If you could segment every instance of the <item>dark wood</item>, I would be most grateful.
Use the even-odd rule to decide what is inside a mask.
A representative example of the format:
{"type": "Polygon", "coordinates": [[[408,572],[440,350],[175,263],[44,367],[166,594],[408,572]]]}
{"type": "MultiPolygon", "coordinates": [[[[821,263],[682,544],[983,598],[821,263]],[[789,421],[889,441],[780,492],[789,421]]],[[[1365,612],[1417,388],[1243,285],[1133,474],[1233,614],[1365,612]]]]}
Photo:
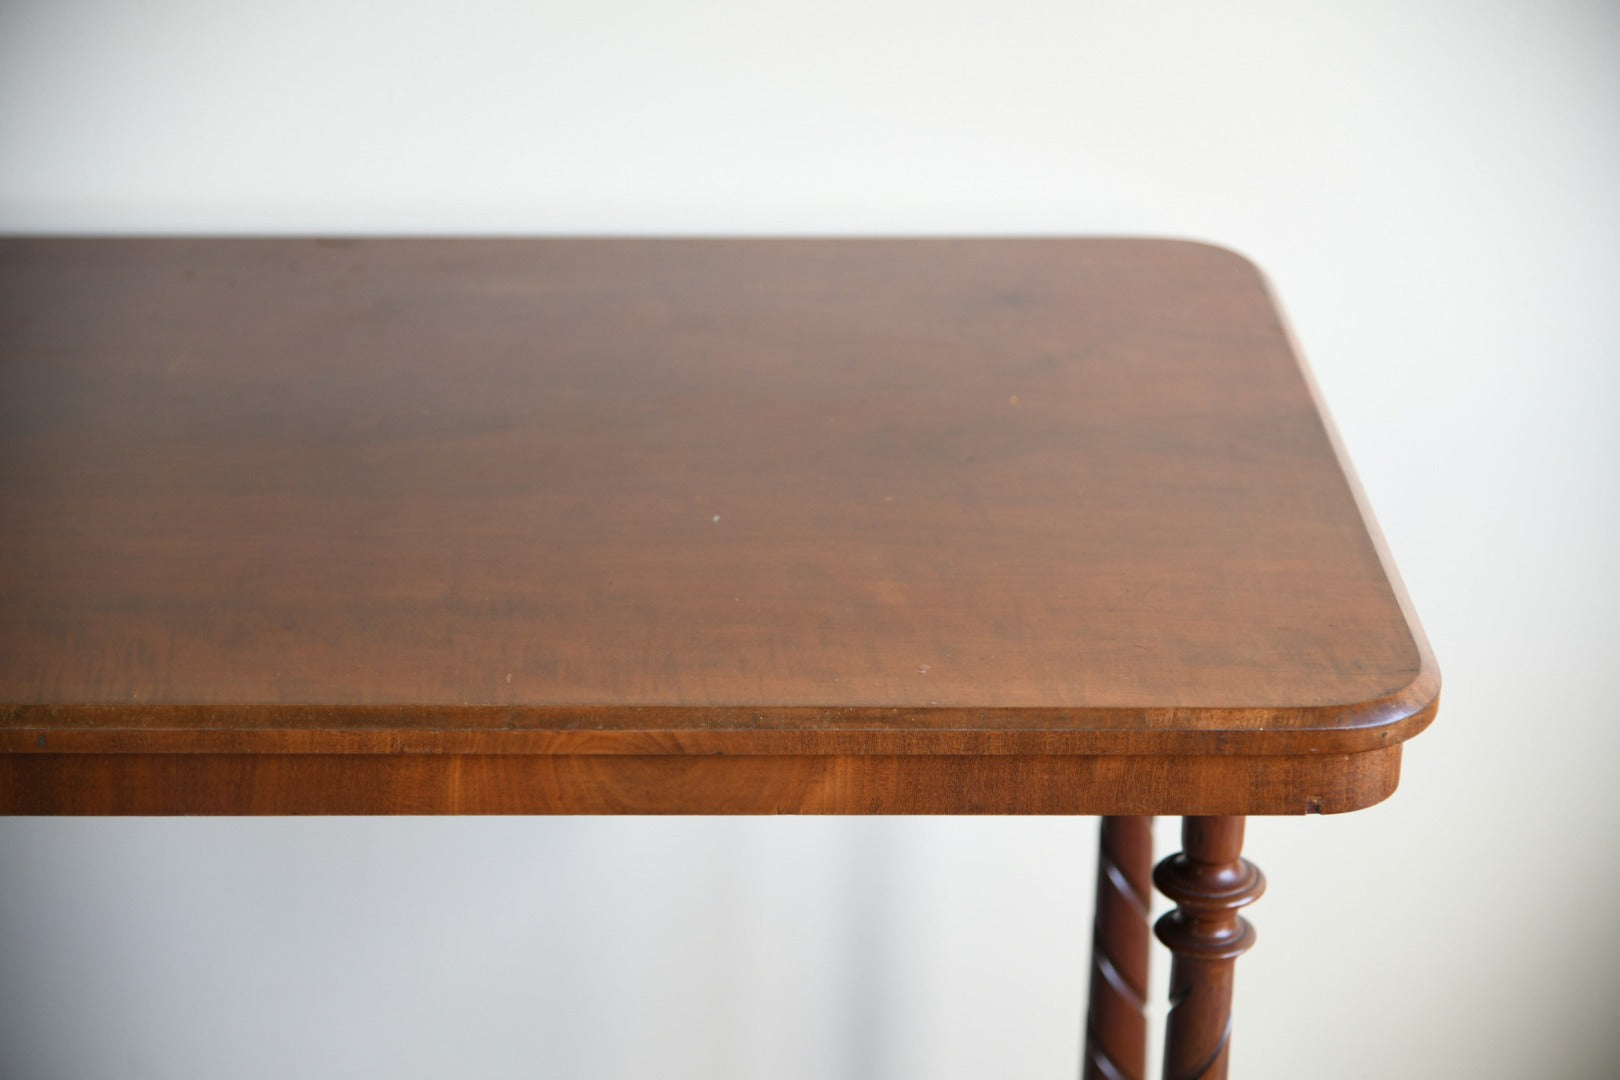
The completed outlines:
{"type": "Polygon", "coordinates": [[[11,240],[0,250],[0,809],[93,812],[663,811],[1269,813],[1348,811],[1385,797],[1398,780],[1399,746],[1435,715],[1438,673],[1260,275],[1243,259],[1207,245],[1155,240],[11,240]]]}
{"type": "Polygon", "coordinates": [[[1292,758],[964,755],[493,754],[257,753],[0,754],[0,809],[19,814],[619,814],[1100,814],[1110,810],[1143,813],[1163,806],[1174,812],[1211,813],[1257,803],[1278,806],[1278,813],[1301,812],[1292,792],[1317,791],[1311,808],[1331,813],[1377,802],[1393,789],[1396,768],[1383,758],[1400,753],[1393,747],[1356,756],[1376,759],[1365,767],[1344,755],[1292,758]]]}
{"type": "Polygon", "coordinates": [[[1147,1021],[1146,1014],[1151,935],[1149,931],[1152,861],[1152,818],[1143,816],[1104,816],[1101,821],[1091,974],[1082,1080],[1146,1080],[1147,1021]]]}
{"type": "Polygon", "coordinates": [[[1185,817],[1182,829],[1183,851],[1161,862],[1154,872],[1154,883],[1178,906],[1158,920],[1155,933],[1173,953],[1163,1075],[1166,1080],[1223,1080],[1227,1075],[1230,1044],[1233,977],[1236,959],[1255,944],[1254,928],[1237,912],[1264,894],[1265,878],[1253,864],[1240,857],[1245,820],[1238,816],[1185,817]]]}

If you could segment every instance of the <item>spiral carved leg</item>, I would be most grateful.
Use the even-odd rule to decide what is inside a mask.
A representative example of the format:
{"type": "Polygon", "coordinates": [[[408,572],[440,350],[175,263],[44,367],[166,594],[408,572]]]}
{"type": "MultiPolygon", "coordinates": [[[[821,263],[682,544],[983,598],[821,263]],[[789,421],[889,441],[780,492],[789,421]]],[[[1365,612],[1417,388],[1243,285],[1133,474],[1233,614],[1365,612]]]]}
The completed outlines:
{"type": "Polygon", "coordinates": [[[1146,993],[1150,945],[1149,924],[1152,860],[1151,817],[1104,817],[1101,824],[1095,921],[1085,1049],[1082,1073],[1084,1080],[1144,1080],[1146,1069],[1146,993]]]}
{"type": "Polygon", "coordinates": [[[1245,820],[1241,817],[1188,817],[1183,819],[1183,852],[1160,862],[1153,875],[1156,886],[1178,906],[1158,921],[1155,932],[1173,954],[1164,1066],[1164,1080],[1224,1080],[1227,1075],[1233,979],[1236,958],[1253,946],[1255,934],[1251,925],[1237,914],[1239,909],[1260,897],[1265,887],[1264,877],[1254,865],[1240,857],[1245,820]]]}

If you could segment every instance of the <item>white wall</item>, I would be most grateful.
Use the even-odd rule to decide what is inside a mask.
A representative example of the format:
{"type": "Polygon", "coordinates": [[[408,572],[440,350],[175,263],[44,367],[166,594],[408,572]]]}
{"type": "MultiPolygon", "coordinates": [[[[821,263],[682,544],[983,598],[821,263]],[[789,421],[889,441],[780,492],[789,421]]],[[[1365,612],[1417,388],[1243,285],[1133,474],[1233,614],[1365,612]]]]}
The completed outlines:
{"type": "MultiPolygon", "coordinates": [[[[1002,2],[193,3],[13,3],[0,7],[0,229],[57,232],[1128,232],[1204,237],[1243,249],[1268,269],[1298,330],[1433,641],[1447,683],[1439,721],[1407,749],[1404,786],[1386,805],[1344,818],[1253,821],[1250,848],[1272,888],[1253,912],[1261,943],[1241,964],[1234,1075],[1278,1077],[1602,1077],[1620,1054],[1616,757],[1620,754],[1620,479],[1620,78],[1620,9],[1605,3],[1130,4],[1002,2]]],[[[420,820],[0,821],[0,1075],[22,1077],[1059,1077],[1076,1071],[1094,822],[1070,820],[420,820]]]]}

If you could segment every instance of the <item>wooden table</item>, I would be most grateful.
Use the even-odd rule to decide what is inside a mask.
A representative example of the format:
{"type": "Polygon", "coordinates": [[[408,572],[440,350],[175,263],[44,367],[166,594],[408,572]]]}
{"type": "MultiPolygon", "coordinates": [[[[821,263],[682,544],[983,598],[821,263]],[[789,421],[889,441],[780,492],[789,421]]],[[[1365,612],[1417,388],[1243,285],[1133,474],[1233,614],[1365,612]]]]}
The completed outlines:
{"type": "Polygon", "coordinates": [[[1143,1072],[1150,815],[1184,815],[1184,848],[1152,876],[1177,906],[1156,927],[1174,955],[1165,1076],[1224,1076],[1233,961],[1254,939],[1236,910],[1260,895],[1262,876],[1239,855],[1244,814],[1341,813],[1380,801],[1396,787],[1402,743],[1433,719],[1440,680],[1432,657],[1266,286],[1249,262],[1214,246],[1158,240],[10,240],[0,243],[0,811],[30,814],[668,813],[1092,814],[1105,816],[1086,1072],[1097,1077],[1143,1072]]]}

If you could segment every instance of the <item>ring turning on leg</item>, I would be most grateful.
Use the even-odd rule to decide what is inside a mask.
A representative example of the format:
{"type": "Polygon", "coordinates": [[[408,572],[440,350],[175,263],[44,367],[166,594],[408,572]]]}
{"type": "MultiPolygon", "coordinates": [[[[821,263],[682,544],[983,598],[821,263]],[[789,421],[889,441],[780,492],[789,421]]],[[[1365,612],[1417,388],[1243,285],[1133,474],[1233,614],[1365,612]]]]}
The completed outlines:
{"type": "Polygon", "coordinates": [[[1158,921],[1155,933],[1173,954],[1164,1064],[1164,1080],[1224,1080],[1227,1074],[1234,961],[1255,943],[1254,929],[1237,911],[1260,897],[1266,885],[1258,868],[1240,856],[1245,822],[1243,817],[1188,817],[1183,819],[1183,851],[1160,862],[1153,875],[1156,886],[1178,906],[1158,921]]]}

